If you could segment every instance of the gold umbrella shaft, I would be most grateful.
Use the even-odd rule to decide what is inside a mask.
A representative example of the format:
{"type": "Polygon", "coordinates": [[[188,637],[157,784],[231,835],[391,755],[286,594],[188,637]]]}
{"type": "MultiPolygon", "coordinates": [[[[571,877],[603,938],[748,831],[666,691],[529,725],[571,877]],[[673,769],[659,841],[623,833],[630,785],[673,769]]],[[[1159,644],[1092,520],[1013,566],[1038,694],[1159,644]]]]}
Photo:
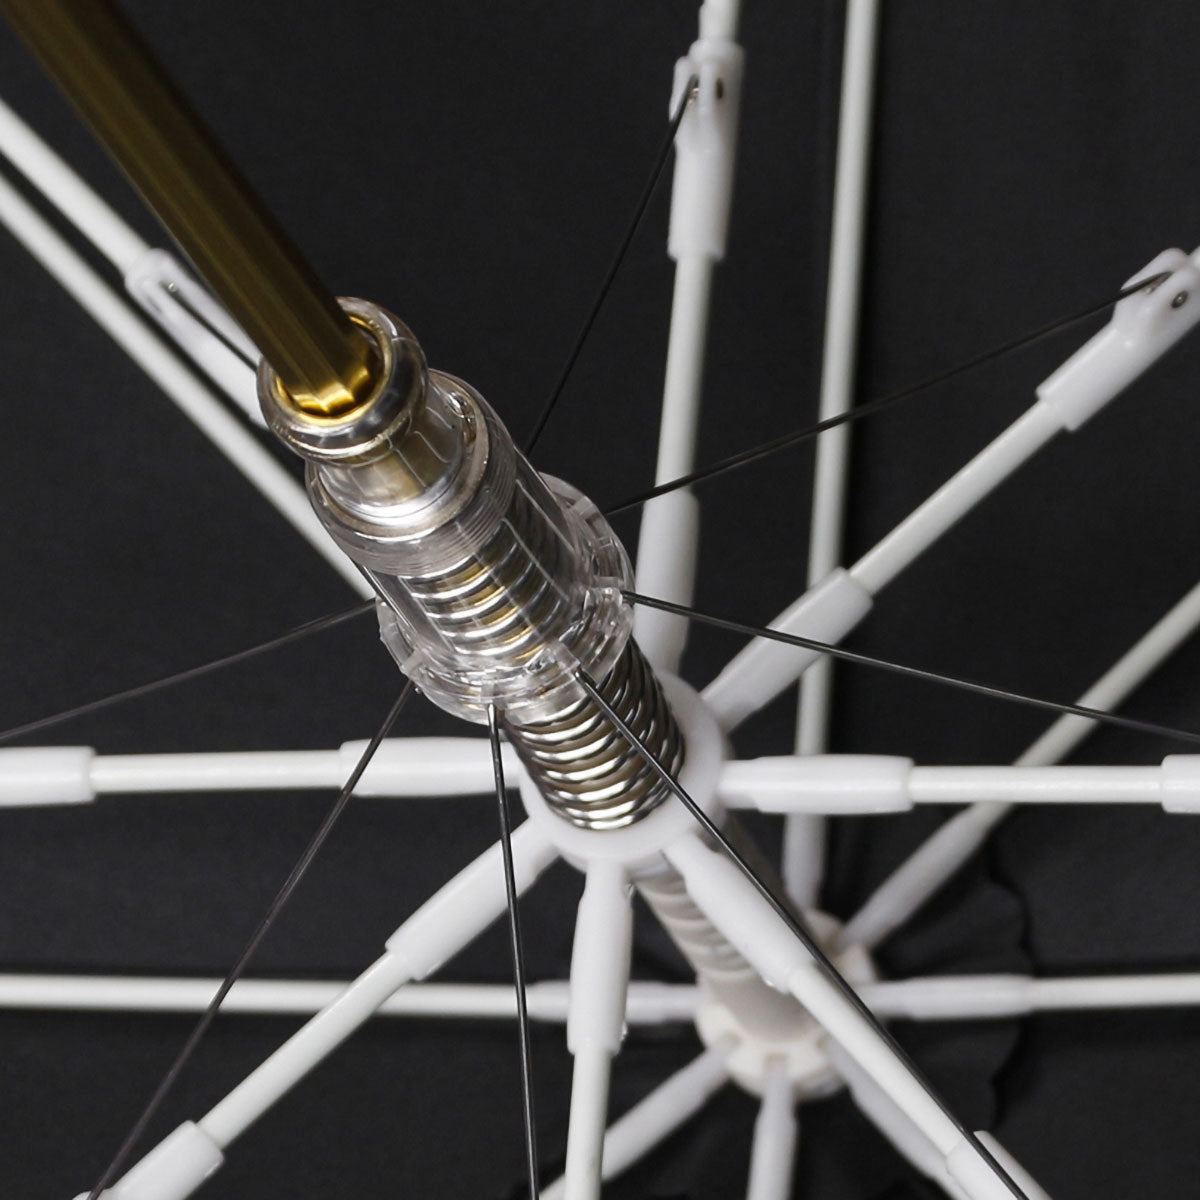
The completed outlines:
{"type": "Polygon", "coordinates": [[[215,292],[254,341],[299,406],[314,413],[335,414],[355,406],[371,384],[371,343],[334,300],[120,13],[106,0],[0,0],[0,10],[21,34],[215,292]]]}

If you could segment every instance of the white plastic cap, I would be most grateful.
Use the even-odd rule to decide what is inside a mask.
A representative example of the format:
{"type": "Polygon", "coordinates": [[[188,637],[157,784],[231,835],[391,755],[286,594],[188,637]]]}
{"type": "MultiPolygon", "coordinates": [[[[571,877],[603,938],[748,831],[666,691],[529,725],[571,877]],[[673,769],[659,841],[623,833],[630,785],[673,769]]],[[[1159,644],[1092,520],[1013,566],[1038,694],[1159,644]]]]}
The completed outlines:
{"type": "Polygon", "coordinates": [[[698,78],[697,95],[680,126],[676,141],[676,157],[668,245],[672,259],[700,255],[719,261],[724,256],[731,203],[743,58],[743,50],[733,41],[723,37],[702,37],[676,65],[671,107],[675,112],[690,78],[698,78]]]}
{"type": "Polygon", "coordinates": [[[1126,283],[1171,271],[1171,276],[1148,291],[1142,290],[1121,300],[1114,308],[1111,321],[1037,388],[1038,401],[1051,409],[1064,429],[1074,432],[1161,357],[1200,321],[1200,251],[1191,257],[1177,248],[1162,252],[1126,283]]]}
{"type": "MultiPolygon", "coordinates": [[[[703,695],[723,729],[731,729],[768,702],[798,678],[808,666],[821,655],[817,650],[788,647],[767,639],[756,638],[733,659],[704,691],[703,695]]],[[[770,625],[772,629],[826,643],[837,643],[866,616],[873,604],[871,593],[844,569],[838,568],[808,590],[770,625]]]]}
{"type": "Polygon", "coordinates": [[[0,807],[16,807],[86,803],[95,800],[95,793],[90,780],[90,769],[95,753],[91,747],[81,746],[0,749],[0,807]]]}
{"type": "Polygon", "coordinates": [[[1164,758],[1161,767],[1160,785],[1162,806],[1167,813],[1190,814],[1200,813],[1200,755],[1172,755],[1164,758]]]}
{"type": "MultiPolygon", "coordinates": [[[[103,1193],[104,1200],[183,1200],[190,1195],[223,1164],[224,1157],[220,1149],[196,1123],[186,1121],[154,1148],[115,1185],[103,1193]]],[[[87,1200],[88,1193],[82,1193],[75,1200],[87,1200]]]]}
{"type": "MultiPolygon", "coordinates": [[[[699,534],[700,511],[698,498],[686,488],[653,498],[644,507],[639,539],[636,586],[640,593],[686,605],[692,603],[692,574],[699,534]]],[[[679,672],[688,632],[688,618],[644,606],[636,606],[634,614],[634,636],[649,661],[659,670],[675,674],[679,672]]]]}
{"type": "Polygon", "coordinates": [[[719,789],[722,798],[732,806],[747,805],[769,813],[873,814],[908,810],[913,806],[906,787],[914,762],[907,758],[878,755],[815,755],[806,757],[784,756],[727,762],[723,765],[719,789]]]}
{"type": "MultiPolygon", "coordinates": [[[[462,796],[477,790],[480,794],[492,793],[495,786],[490,744],[486,738],[442,737],[387,738],[379,747],[355,789],[358,796],[462,796]]],[[[339,748],[341,776],[346,777],[355,769],[368,745],[366,739],[344,742],[339,748]]],[[[502,749],[506,776],[515,777],[520,764],[511,746],[505,744],[502,749]]]]}

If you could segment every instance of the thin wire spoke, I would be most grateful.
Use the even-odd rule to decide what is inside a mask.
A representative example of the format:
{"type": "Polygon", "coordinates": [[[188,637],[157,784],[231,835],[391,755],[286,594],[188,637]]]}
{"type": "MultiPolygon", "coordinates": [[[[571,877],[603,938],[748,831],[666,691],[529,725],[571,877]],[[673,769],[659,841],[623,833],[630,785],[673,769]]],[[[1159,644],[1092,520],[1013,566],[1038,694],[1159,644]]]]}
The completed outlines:
{"type": "Polygon", "coordinates": [[[298,641],[341,624],[372,610],[375,604],[374,600],[310,621],[270,640],[197,666],[139,685],[0,731],[0,743],[47,729],[75,718],[160,691],[167,688],[249,660],[267,652],[298,641]]]}
{"type": "Polygon", "coordinates": [[[412,680],[406,682],[384,721],[363,752],[341,791],[232,966],[114,1157],[88,1196],[88,1200],[99,1200],[101,1194],[119,1174],[151,1121],[156,1115],[213,1022],[223,1002],[248,965],[255,952],[301,882],[338,822],[362,776],[414,691],[412,680]]]}
{"type": "Polygon", "coordinates": [[[1130,284],[1113,297],[1067,317],[1061,318],[900,391],[861,404],[796,431],[778,437],[663,483],[608,507],[603,511],[608,517],[643,504],[657,497],[701,481],[719,476],[813,439],[829,430],[870,416],[989,362],[1027,346],[1047,336],[1100,313],[1138,291],[1156,286],[1169,277],[1170,272],[1162,272],[1130,284]]]}
{"type": "Polygon", "coordinates": [[[534,1096],[532,1056],[523,940],[520,925],[518,896],[511,843],[512,832],[505,781],[498,715],[495,705],[488,705],[488,723],[497,801],[515,983],[522,1079],[522,1091],[524,1126],[530,1194],[531,1200],[539,1200],[538,1158],[534,1096]]]}
{"type": "Polygon", "coordinates": [[[622,595],[632,603],[657,609],[737,634],[776,641],[786,645],[816,651],[842,660],[883,670],[896,674],[1046,711],[1083,717],[1101,723],[1200,745],[1200,733],[1128,717],[1081,705],[1054,701],[955,676],[948,675],[849,650],[836,645],[765,627],[759,627],[701,612],[693,608],[622,589],[622,595]]]}
{"type": "Polygon", "coordinates": [[[976,1136],[952,1112],[839,971],[813,936],[797,918],[791,909],[755,871],[717,825],[604,698],[587,672],[580,671],[577,677],[584,690],[642,758],[688,810],[691,815],[722,850],[800,942],[829,980],[867,1023],[919,1086],[991,1169],[1017,1200],[1029,1200],[1026,1195],[976,1136]]]}
{"type": "Polygon", "coordinates": [[[525,446],[524,453],[530,455],[540,439],[563,394],[566,385],[625,258],[664,170],[681,123],[698,83],[698,78],[693,76],[688,81],[681,99],[669,122],[668,129],[621,243],[605,277],[599,292],[567,358],[558,380],[533,429],[525,446]]]}

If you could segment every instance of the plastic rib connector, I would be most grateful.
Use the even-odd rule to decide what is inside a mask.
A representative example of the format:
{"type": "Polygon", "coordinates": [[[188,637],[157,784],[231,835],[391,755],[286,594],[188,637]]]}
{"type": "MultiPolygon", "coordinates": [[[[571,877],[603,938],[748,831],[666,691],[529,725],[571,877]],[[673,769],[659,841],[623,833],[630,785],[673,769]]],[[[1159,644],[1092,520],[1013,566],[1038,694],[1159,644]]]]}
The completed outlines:
{"type": "Polygon", "coordinates": [[[723,800],[732,807],[753,807],[764,812],[779,813],[868,814],[905,811],[913,806],[908,793],[908,779],[914,763],[908,758],[877,755],[817,755],[805,757],[782,756],[724,763],[718,790],[723,800]]]}
{"type": "Polygon", "coordinates": [[[676,64],[670,109],[675,112],[691,79],[697,80],[696,100],[682,121],[676,140],[676,157],[668,245],[669,253],[674,260],[699,254],[718,261],[724,257],[731,204],[743,59],[743,51],[732,39],[732,29],[724,37],[714,30],[713,34],[699,38],[676,64]]]}
{"type": "MultiPolygon", "coordinates": [[[[786,647],[759,637],[743,649],[704,691],[703,696],[723,729],[731,729],[803,672],[806,667],[821,655],[817,650],[786,647]]],[[[770,624],[773,629],[827,643],[837,643],[866,616],[874,603],[870,591],[844,569],[839,568],[811,588],[770,624]]]]}
{"type": "Polygon", "coordinates": [[[90,779],[90,769],[96,752],[90,747],[82,746],[6,748],[0,751],[0,808],[88,803],[95,799],[95,792],[90,779]]]}
{"type": "Polygon", "coordinates": [[[1160,768],[1160,790],[1162,806],[1166,812],[1176,814],[1200,814],[1200,755],[1175,755],[1165,757],[1160,768]]]}
{"type": "MultiPolygon", "coordinates": [[[[104,1200],[184,1200],[223,1165],[224,1156],[213,1140],[194,1122],[185,1122],[164,1139],[117,1183],[103,1193],[104,1200]]],[[[82,1193],[75,1200],[87,1200],[87,1193],[82,1193]]]]}
{"type": "Polygon", "coordinates": [[[1200,321],[1200,249],[1189,256],[1180,249],[1165,250],[1126,283],[1171,272],[1167,278],[1119,301],[1108,324],[1045,380],[1036,390],[1040,402],[1051,409],[1065,430],[1074,432],[1150,367],[1200,321]]]}

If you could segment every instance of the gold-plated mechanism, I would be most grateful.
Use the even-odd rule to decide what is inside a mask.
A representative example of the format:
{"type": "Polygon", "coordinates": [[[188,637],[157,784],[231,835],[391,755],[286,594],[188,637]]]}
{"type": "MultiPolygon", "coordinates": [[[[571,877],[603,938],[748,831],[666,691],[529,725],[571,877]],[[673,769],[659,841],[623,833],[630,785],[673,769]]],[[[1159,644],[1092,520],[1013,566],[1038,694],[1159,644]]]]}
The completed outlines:
{"type": "Polygon", "coordinates": [[[337,304],[120,13],[108,0],[0,0],[0,11],[26,41],[205,279],[278,373],[291,399],[303,411],[331,415],[352,410],[372,390],[372,343],[337,304]]]}

